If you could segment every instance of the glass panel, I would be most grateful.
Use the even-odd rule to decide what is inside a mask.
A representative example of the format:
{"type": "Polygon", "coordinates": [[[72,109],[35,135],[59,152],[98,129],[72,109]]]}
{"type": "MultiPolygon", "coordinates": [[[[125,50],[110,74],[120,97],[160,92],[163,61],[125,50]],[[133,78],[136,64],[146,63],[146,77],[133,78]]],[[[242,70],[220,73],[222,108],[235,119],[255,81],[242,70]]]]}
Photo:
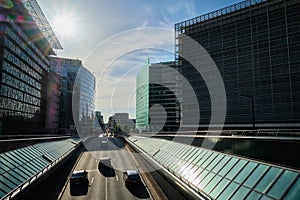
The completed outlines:
{"type": "Polygon", "coordinates": [[[259,199],[262,195],[261,194],[254,191],[252,191],[247,197],[246,199],[249,200],[259,200],[259,199]]]}
{"type": "Polygon", "coordinates": [[[248,162],[248,163],[241,171],[234,180],[235,181],[241,184],[249,175],[258,164],[253,162],[248,162]]]}
{"type": "Polygon", "coordinates": [[[14,177],[8,173],[3,174],[1,175],[5,178],[3,179],[7,179],[3,182],[6,183],[9,187],[13,188],[17,187],[20,183],[21,185],[21,181],[18,180],[14,177]]]}
{"type": "Polygon", "coordinates": [[[5,191],[4,193],[4,188],[2,192],[2,188],[1,190],[2,186],[1,181],[0,183],[0,198],[3,198],[5,194],[6,195],[5,191]]]}
{"type": "Polygon", "coordinates": [[[192,157],[190,160],[191,160],[193,164],[195,164],[199,161],[197,160],[200,160],[204,153],[204,151],[203,151],[199,149],[198,151],[197,149],[197,151],[192,157]]]}
{"type": "Polygon", "coordinates": [[[271,197],[273,197],[277,199],[280,199],[282,195],[283,195],[286,190],[295,179],[297,175],[297,173],[288,170],[287,169],[275,183],[271,189],[268,193],[271,197]]]}
{"type": "Polygon", "coordinates": [[[198,185],[205,177],[208,173],[208,171],[207,170],[203,170],[192,183],[199,188],[198,185]]]}
{"type": "Polygon", "coordinates": [[[218,197],[217,199],[223,200],[225,199],[229,199],[230,195],[231,197],[232,195],[236,190],[239,186],[239,185],[233,182],[231,182],[226,188],[218,197]]]}
{"type": "Polygon", "coordinates": [[[217,175],[206,185],[206,186],[203,191],[207,194],[217,185],[222,178],[221,176],[217,175]]]}
{"type": "Polygon", "coordinates": [[[15,171],[27,180],[30,176],[31,176],[29,172],[23,168],[22,169],[20,165],[19,167],[14,169],[14,171],[15,171]]]}
{"type": "Polygon", "coordinates": [[[221,154],[217,155],[217,156],[207,167],[208,170],[212,170],[220,161],[224,156],[225,155],[219,155],[221,154]]]}
{"type": "Polygon", "coordinates": [[[214,152],[213,151],[213,155],[212,153],[211,156],[200,166],[204,168],[205,168],[211,163],[213,159],[215,159],[218,154],[214,152]]]}
{"type": "Polygon", "coordinates": [[[215,166],[217,167],[214,167],[212,171],[216,173],[217,173],[223,168],[230,158],[229,156],[224,156],[222,160],[215,166]]]}
{"type": "Polygon", "coordinates": [[[16,162],[15,164],[14,162],[11,158],[4,154],[1,154],[1,160],[5,162],[6,164],[11,166],[11,168],[13,168],[17,166],[16,162]]]}
{"type": "Polygon", "coordinates": [[[184,176],[188,169],[189,171],[191,167],[189,166],[192,165],[188,162],[184,162],[186,163],[178,169],[177,172],[178,173],[182,175],[183,176],[184,176]]]}
{"type": "Polygon", "coordinates": [[[202,180],[198,186],[201,190],[203,190],[205,186],[209,183],[216,174],[212,173],[208,173],[208,175],[202,180]]]}
{"type": "Polygon", "coordinates": [[[182,156],[182,159],[187,160],[185,159],[190,158],[194,149],[193,149],[190,147],[189,147],[187,152],[182,156]]]}
{"type": "Polygon", "coordinates": [[[204,151],[208,153],[204,154],[202,158],[199,158],[201,159],[197,161],[199,162],[195,163],[199,166],[203,165],[201,164],[214,152],[208,151],[204,151]]]}
{"type": "Polygon", "coordinates": [[[221,180],[221,181],[213,190],[210,194],[210,195],[213,199],[217,199],[216,198],[224,189],[229,183],[230,181],[227,179],[223,178],[223,180],[221,180]]]}
{"type": "Polygon", "coordinates": [[[13,184],[11,188],[8,186],[13,183],[9,183],[5,181],[7,180],[3,180],[3,179],[0,175],[0,181],[1,179],[0,184],[0,186],[1,190],[2,190],[7,193],[9,193],[14,187],[14,186],[13,184]],[[6,184],[2,183],[5,182],[6,182],[6,184]]]}
{"type": "Polygon", "coordinates": [[[298,178],[298,179],[292,187],[284,198],[286,200],[295,200],[300,199],[300,178],[298,178]]]}
{"type": "Polygon", "coordinates": [[[232,169],[232,168],[236,163],[238,160],[237,158],[232,157],[228,162],[221,170],[218,174],[222,176],[225,176],[228,172],[228,171],[232,169]]]}
{"type": "Polygon", "coordinates": [[[14,177],[19,181],[24,182],[26,179],[23,177],[24,175],[25,174],[20,171],[12,170],[8,172],[10,173],[8,174],[10,174],[14,177]],[[21,173],[18,173],[19,172],[21,173]]]}
{"type": "Polygon", "coordinates": [[[251,188],[256,184],[258,180],[262,177],[269,167],[265,165],[261,164],[260,164],[247,179],[244,184],[244,185],[249,187],[251,188]]]}
{"type": "Polygon", "coordinates": [[[177,171],[183,167],[186,163],[186,162],[179,157],[176,157],[180,160],[176,163],[174,170],[174,171],[178,172],[177,171]]]}
{"type": "Polygon", "coordinates": [[[1,161],[0,164],[0,174],[2,174],[6,171],[2,168],[3,165],[1,161]]]}
{"type": "Polygon", "coordinates": [[[188,175],[185,176],[185,178],[189,180],[191,182],[193,182],[196,177],[204,170],[196,165],[191,169],[191,171],[192,173],[188,175]]]}
{"type": "Polygon", "coordinates": [[[255,191],[256,190],[260,192],[265,193],[272,184],[276,179],[279,175],[281,172],[283,170],[275,167],[271,167],[269,170],[263,177],[255,187],[255,191]]]}
{"type": "Polygon", "coordinates": [[[244,199],[247,194],[249,193],[250,189],[247,188],[243,186],[241,186],[237,191],[230,199],[233,200],[239,200],[244,199]]]}
{"type": "Polygon", "coordinates": [[[230,170],[226,176],[228,178],[232,180],[236,175],[244,166],[247,162],[248,161],[243,160],[239,160],[234,167],[230,170]]]}
{"type": "Polygon", "coordinates": [[[183,177],[187,177],[185,176],[189,177],[194,171],[192,171],[193,166],[194,165],[189,163],[185,169],[183,169],[185,170],[181,172],[181,174],[183,177]]]}

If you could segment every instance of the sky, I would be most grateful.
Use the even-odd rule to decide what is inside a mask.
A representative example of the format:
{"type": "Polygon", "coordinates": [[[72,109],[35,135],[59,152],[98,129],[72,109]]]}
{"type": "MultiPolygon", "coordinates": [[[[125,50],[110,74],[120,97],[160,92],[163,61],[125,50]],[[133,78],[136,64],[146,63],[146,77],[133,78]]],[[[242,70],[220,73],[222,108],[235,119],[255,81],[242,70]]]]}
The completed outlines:
{"type": "Polygon", "coordinates": [[[63,46],[63,50],[56,50],[57,56],[82,60],[84,66],[92,72],[96,78],[96,110],[101,111],[106,122],[111,115],[118,112],[124,112],[129,113],[131,118],[135,118],[135,99],[136,77],[144,65],[146,60],[150,57],[150,62],[154,63],[174,60],[174,24],[178,23],[197,16],[240,2],[239,0],[138,0],[42,0],[37,0],[40,6],[58,38],[63,46]]]}

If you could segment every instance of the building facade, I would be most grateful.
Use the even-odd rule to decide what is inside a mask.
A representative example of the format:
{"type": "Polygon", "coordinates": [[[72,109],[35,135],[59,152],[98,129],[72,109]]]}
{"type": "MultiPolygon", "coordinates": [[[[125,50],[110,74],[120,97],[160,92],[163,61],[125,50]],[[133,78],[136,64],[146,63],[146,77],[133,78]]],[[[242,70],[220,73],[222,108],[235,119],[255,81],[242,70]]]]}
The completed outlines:
{"type": "MultiPolygon", "coordinates": [[[[0,125],[1,134],[33,134],[37,133],[41,134],[45,132],[46,95],[47,83],[47,77],[50,62],[48,56],[55,54],[49,38],[45,37],[45,32],[42,32],[42,28],[37,23],[38,19],[33,18],[21,1],[16,0],[11,4],[11,7],[1,6],[0,11],[0,101],[0,125]]],[[[57,39],[51,29],[47,29],[52,33],[52,38],[57,39]]],[[[42,10],[36,10],[37,15],[42,10]]],[[[47,24],[46,19],[43,24],[47,24]]]]}
{"type": "Polygon", "coordinates": [[[166,62],[151,64],[148,60],[140,73],[137,77],[136,112],[136,126],[140,131],[161,132],[168,132],[177,130],[180,122],[180,111],[178,102],[177,98],[178,94],[178,85],[177,74],[175,62],[166,62]]]}
{"type": "Polygon", "coordinates": [[[95,96],[95,78],[93,74],[83,66],[81,61],[76,59],[63,58],[55,57],[51,57],[51,67],[60,75],[61,79],[61,86],[60,109],[60,115],[59,126],[60,132],[69,133],[75,133],[79,131],[83,134],[84,133],[91,132],[94,126],[94,122],[95,96]]]}
{"type": "MultiPolygon", "coordinates": [[[[188,79],[197,95],[200,112],[200,127],[206,128],[211,118],[211,108],[210,95],[203,78],[191,64],[180,55],[185,42],[182,35],[188,36],[204,47],[214,61],[223,79],[226,91],[227,101],[227,113],[224,126],[229,128],[236,127],[300,127],[300,122],[300,36],[300,20],[299,16],[300,1],[296,0],[248,0],[180,23],[175,24],[176,63],[180,68],[180,72],[188,79]]],[[[191,49],[190,56],[197,55],[191,49]]],[[[189,98],[187,93],[182,98],[189,98]]]]}
{"type": "Polygon", "coordinates": [[[60,102],[61,88],[60,75],[51,69],[48,74],[47,91],[46,111],[45,124],[45,128],[48,133],[56,134],[58,132],[59,126],[59,118],[60,102]]]}

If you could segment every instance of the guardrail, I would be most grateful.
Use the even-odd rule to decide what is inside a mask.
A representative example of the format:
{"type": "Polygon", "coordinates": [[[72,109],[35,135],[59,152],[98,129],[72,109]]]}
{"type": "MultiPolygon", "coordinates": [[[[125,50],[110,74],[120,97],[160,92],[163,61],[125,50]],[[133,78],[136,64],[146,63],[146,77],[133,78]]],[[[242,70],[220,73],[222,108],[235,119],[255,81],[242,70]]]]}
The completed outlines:
{"type": "Polygon", "coordinates": [[[255,136],[282,137],[300,137],[300,130],[298,129],[257,129],[253,130],[249,129],[244,129],[246,130],[224,130],[196,131],[191,131],[171,132],[161,132],[157,133],[149,132],[135,133],[131,133],[131,135],[148,136],[146,137],[153,136],[167,136],[165,135],[172,136],[186,136],[190,135],[194,137],[201,136],[251,136],[255,136]]]}

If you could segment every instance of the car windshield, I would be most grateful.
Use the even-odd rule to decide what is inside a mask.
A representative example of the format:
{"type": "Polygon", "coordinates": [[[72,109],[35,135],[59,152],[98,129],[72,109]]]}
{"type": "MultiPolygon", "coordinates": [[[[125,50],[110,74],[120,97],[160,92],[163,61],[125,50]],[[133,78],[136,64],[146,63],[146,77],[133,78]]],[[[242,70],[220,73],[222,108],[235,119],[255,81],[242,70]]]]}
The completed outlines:
{"type": "Polygon", "coordinates": [[[131,179],[138,179],[139,177],[139,175],[137,174],[133,174],[135,175],[129,175],[128,177],[131,179]]]}
{"type": "Polygon", "coordinates": [[[81,178],[85,176],[85,172],[80,172],[78,173],[73,173],[71,177],[72,178],[81,178]]]}

